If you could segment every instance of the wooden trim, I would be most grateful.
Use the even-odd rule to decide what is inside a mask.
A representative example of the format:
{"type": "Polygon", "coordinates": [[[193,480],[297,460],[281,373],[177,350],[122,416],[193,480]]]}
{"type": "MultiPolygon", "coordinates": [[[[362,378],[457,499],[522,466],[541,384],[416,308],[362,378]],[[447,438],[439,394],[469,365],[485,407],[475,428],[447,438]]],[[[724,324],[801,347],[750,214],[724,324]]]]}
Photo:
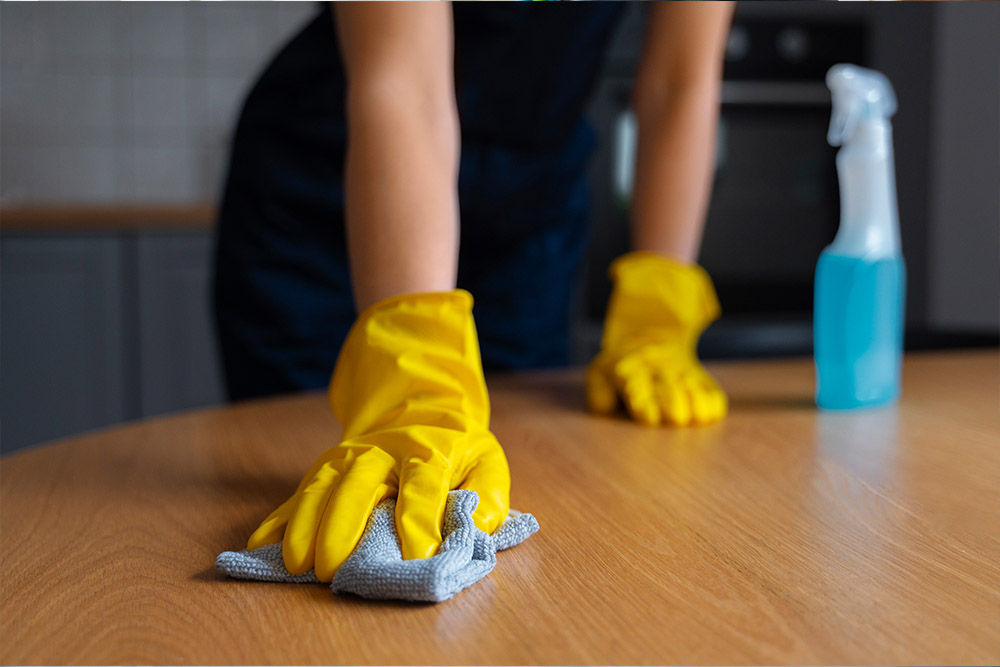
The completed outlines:
{"type": "Polygon", "coordinates": [[[216,207],[208,202],[182,205],[168,204],[105,205],[7,206],[0,209],[0,232],[65,231],[89,231],[167,229],[207,229],[213,227],[216,216],[216,207]]]}

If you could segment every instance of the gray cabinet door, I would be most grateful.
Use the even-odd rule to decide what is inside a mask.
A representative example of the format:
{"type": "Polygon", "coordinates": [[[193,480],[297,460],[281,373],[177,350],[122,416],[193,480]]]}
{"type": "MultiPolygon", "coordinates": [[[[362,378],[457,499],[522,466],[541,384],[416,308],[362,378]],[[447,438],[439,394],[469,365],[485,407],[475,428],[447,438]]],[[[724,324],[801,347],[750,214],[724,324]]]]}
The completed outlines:
{"type": "Polygon", "coordinates": [[[220,367],[210,315],[210,290],[212,239],[209,233],[175,234],[146,234],[139,235],[137,246],[141,415],[147,416],[215,404],[223,401],[220,367]]]}
{"type": "Polygon", "coordinates": [[[128,417],[123,370],[125,366],[123,300],[120,288],[122,268],[122,243],[117,236],[4,238],[0,242],[0,407],[0,447],[4,453],[40,442],[119,422],[128,417]]]}

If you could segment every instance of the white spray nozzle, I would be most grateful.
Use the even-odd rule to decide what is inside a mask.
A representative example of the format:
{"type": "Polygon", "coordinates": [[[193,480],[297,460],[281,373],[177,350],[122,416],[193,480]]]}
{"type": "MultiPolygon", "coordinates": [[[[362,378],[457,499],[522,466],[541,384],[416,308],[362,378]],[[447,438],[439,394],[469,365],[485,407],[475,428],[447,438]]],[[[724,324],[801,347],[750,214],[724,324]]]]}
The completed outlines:
{"type": "Polygon", "coordinates": [[[836,147],[849,141],[858,123],[868,119],[886,119],[896,112],[897,106],[895,94],[891,84],[887,78],[879,72],[847,64],[837,64],[830,68],[826,76],[826,82],[832,94],[833,111],[828,134],[828,142],[836,147]]]}

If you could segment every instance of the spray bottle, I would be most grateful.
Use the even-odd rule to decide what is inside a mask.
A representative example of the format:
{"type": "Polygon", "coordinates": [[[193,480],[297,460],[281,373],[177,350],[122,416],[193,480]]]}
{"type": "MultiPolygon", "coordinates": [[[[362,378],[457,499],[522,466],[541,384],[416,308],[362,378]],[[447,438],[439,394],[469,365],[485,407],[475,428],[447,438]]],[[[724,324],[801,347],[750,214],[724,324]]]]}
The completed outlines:
{"type": "Polygon", "coordinates": [[[814,349],[817,379],[816,402],[823,409],[849,409],[886,403],[897,399],[900,386],[905,294],[905,265],[901,254],[890,118],[898,106],[889,80],[879,72],[841,63],[829,69],[825,80],[832,93],[833,111],[828,136],[829,144],[840,147],[836,160],[841,196],[841,224],[833,242],[822,252],[816,268],[814,302],[814,349]]]}

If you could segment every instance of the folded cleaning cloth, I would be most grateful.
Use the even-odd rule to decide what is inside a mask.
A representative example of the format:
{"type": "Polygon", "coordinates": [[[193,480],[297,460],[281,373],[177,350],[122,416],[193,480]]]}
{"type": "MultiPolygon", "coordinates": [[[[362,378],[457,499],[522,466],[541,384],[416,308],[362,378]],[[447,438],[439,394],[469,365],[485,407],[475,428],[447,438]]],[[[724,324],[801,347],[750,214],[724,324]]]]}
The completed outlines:
{"type": "MultiPolygon", "coordinates": [[[[394,514],[395,498],[385,499],[375,507],[358,546],[336,572],[331,583],[333,592],[350,592],[369,598],[442,602],[486,576],[496,565],[496,552],[519,544],[540,529],[533,515],[512,510],[506,520],[492,536],[476,528],[472,515],[479,502],[478,495],[469,489],[449,492],[444,521],[442,546],[436,555],[426,559],[403,560],[395,527],[394,514]]],[[[312,571],[299,575],[292,575],[284,567],[280,542],[251,551],[223,552],[217,557],[216,567],[222,573],[235,578],[292,583],[319,583],[312,571]]]]}

